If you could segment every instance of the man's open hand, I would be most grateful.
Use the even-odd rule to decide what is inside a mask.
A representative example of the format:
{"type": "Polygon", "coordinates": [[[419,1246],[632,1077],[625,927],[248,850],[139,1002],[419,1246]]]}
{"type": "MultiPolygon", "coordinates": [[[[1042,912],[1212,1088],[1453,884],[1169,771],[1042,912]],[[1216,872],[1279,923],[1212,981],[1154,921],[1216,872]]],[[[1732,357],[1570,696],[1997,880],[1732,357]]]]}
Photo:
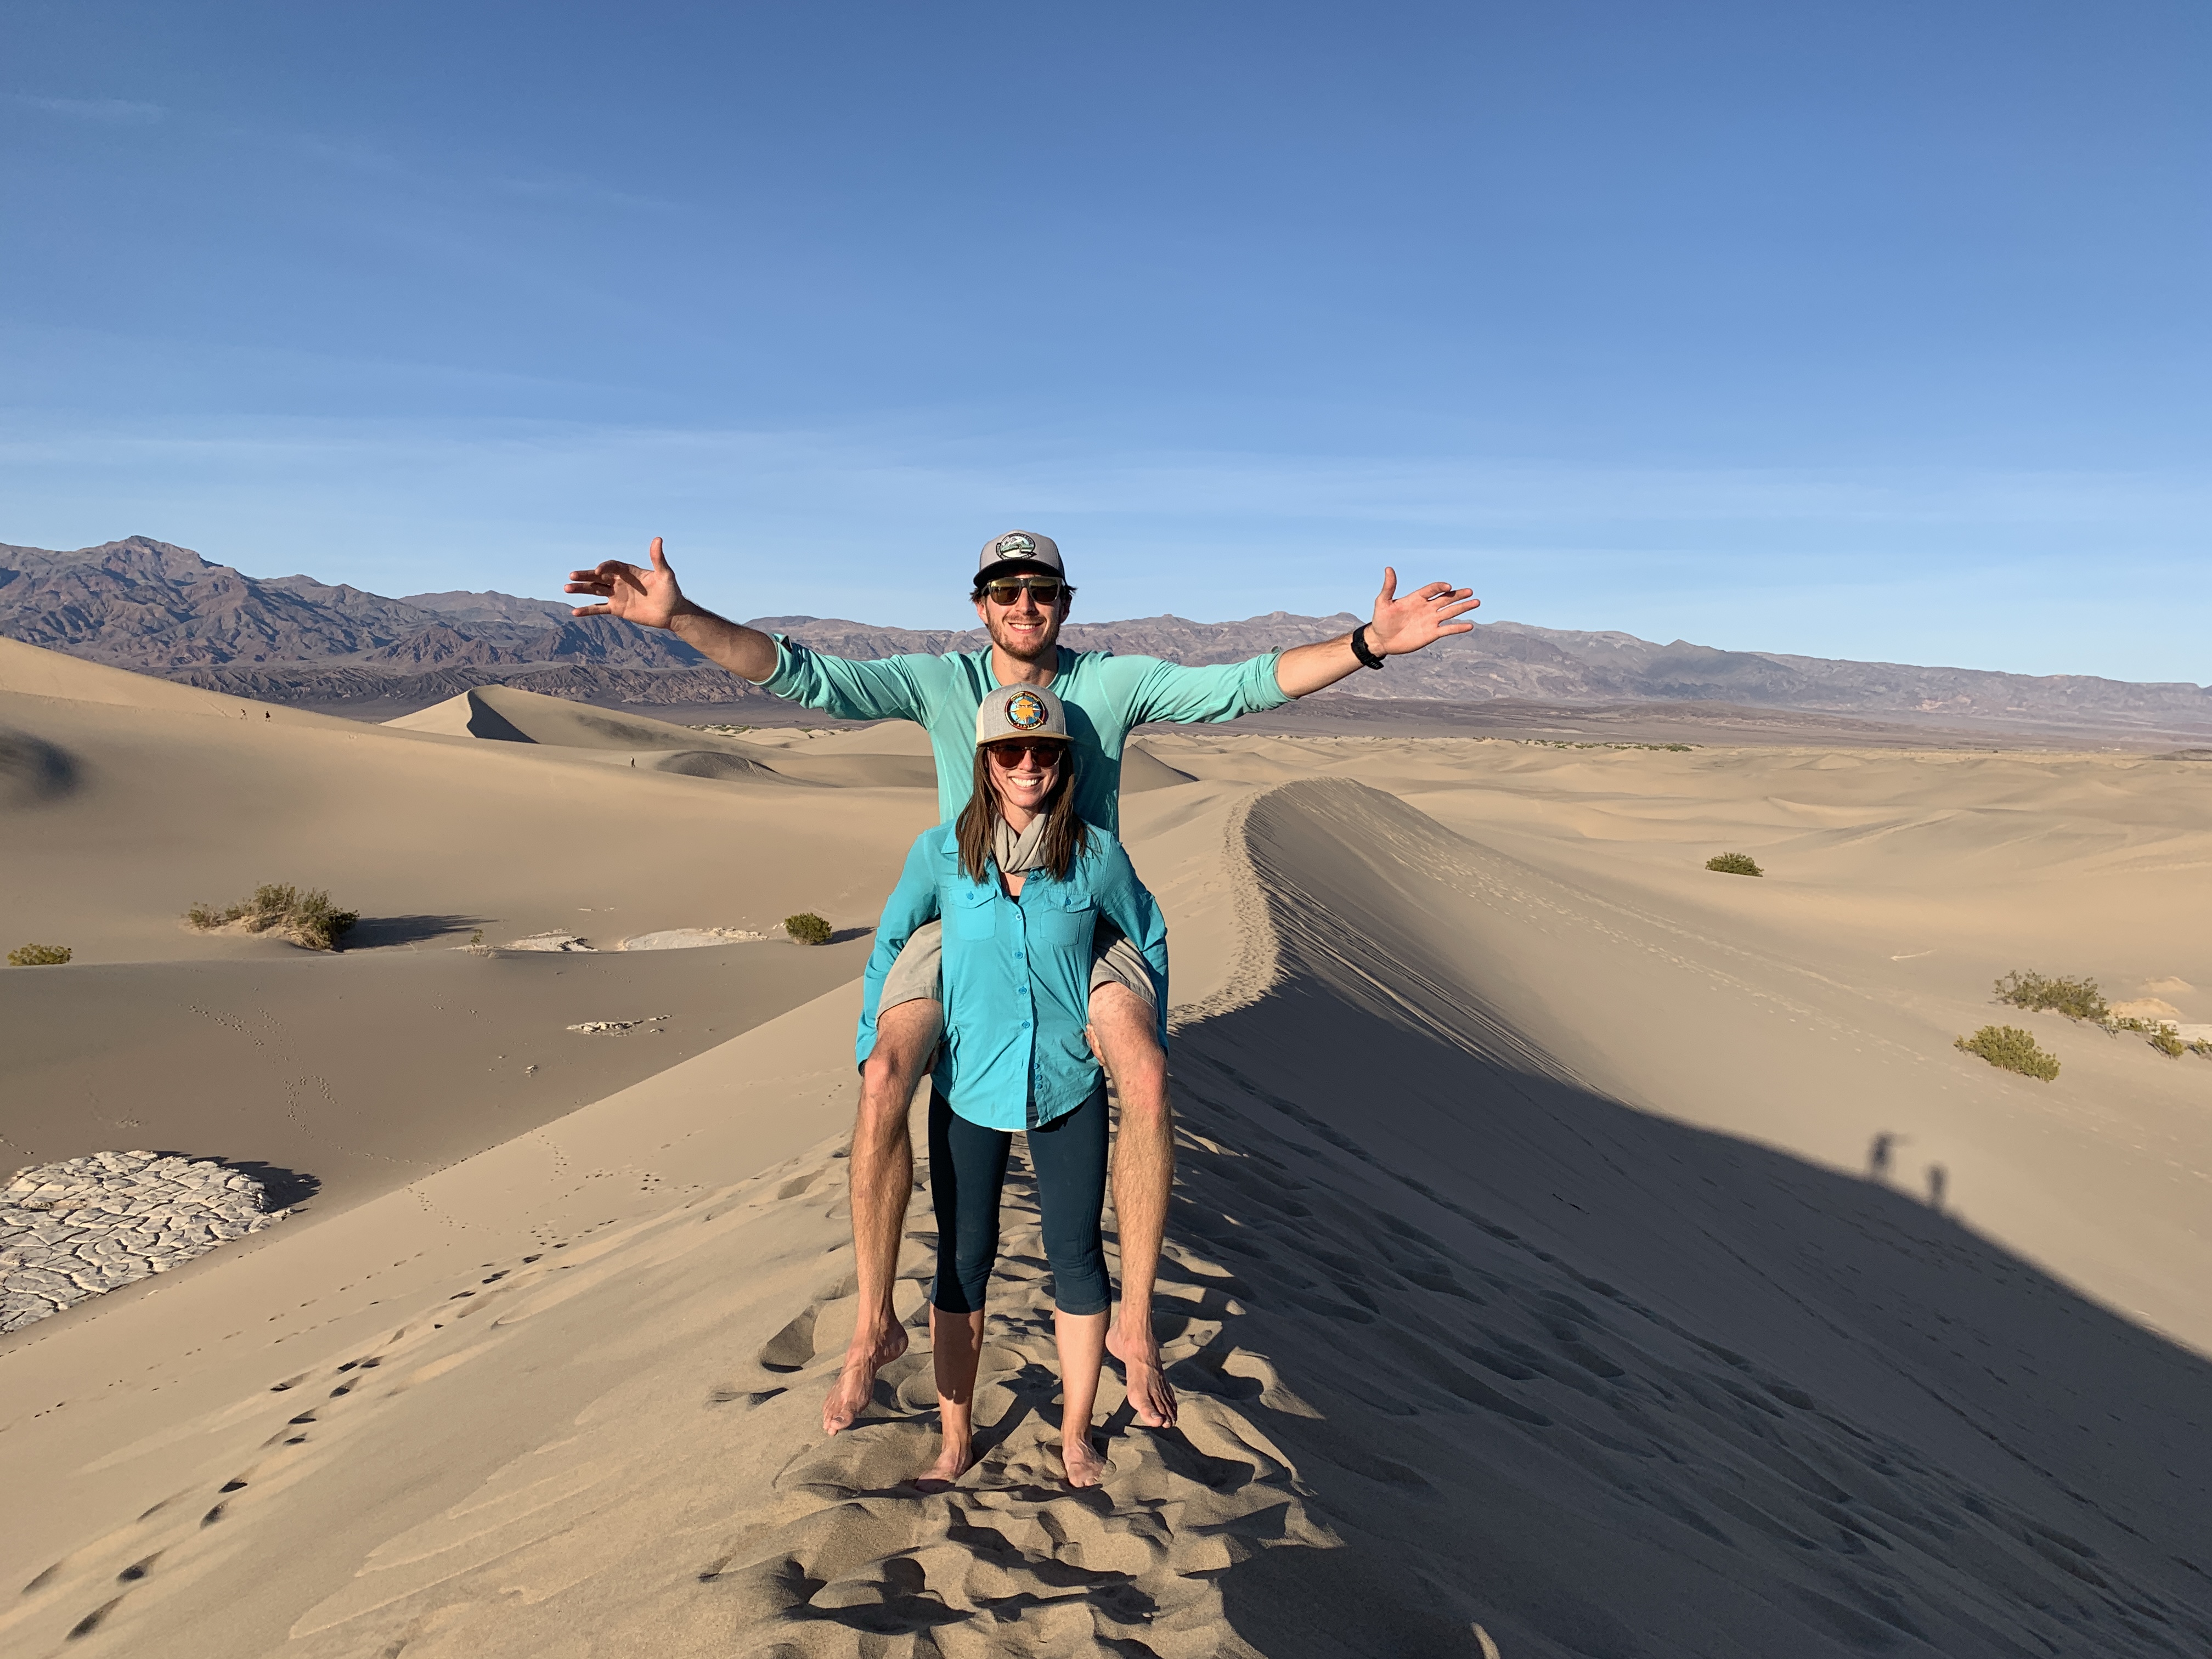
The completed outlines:
{"type": "Polygon", "coordinates": [[[674,617],[690,607],[663,553],[662,538],[655,537],[649,545],[650,568],[617,560],[605,561],[594,568],[573,571],[564,591],[570,594],[594,594],[605,602],[576,607],[572,613],[577,617],[608,615],[650,628],[671,629],[674,617]]]}
{"type": "Polygon", "coordinates": [[[1455,589],[1447,582],[1433,581],[1401,598],[1395,596],[1395,569],[1386,566],[1382,583],[1366,634],[1370,647],[1383,657],[1415,652],[1444,635],[1472,631],[1473,623],[1455,620],[1480,605],[1469,590],[1455,589]]]}

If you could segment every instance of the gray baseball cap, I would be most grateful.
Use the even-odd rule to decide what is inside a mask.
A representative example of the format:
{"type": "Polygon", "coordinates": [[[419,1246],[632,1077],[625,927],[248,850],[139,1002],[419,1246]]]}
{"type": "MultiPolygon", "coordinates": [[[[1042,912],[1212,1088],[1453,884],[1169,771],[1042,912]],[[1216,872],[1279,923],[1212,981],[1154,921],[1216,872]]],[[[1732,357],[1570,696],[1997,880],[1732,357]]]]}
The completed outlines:
{"type": "Polygon", "coordinates": [[[978,747],[1004,739],[1019,738],[1069,740],[1064,707],[1054,692],[1042,687],[1017,684],[995,688],[982,699],[976,716],[976,744],[978,747]]]}
{"type": "Polygon", "coordinates": [[[1058,545],[1049,536],[1017,530],[995,537],[982,546],[975,580],[977,586],[1002,575],[1044,572],[1066,579],[1058,545]]]}

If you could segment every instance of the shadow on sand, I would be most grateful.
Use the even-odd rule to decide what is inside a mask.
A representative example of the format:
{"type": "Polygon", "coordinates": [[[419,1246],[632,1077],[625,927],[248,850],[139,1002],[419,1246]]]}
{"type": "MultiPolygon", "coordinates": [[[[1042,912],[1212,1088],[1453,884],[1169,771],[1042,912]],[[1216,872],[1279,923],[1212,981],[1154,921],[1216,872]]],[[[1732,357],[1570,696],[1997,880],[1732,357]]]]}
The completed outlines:
{"type": "Polygon", "coordinates": [[[41,804],[70,793],[79,783],[79,769],[73,757],[60,747],[21,732],[0,727],[0,806],[24,806],[41,804]]]}
{"type": "Polygon", "coordinates": [[[159,1155],[210,1161],[258,1181],[263,1186],[265,1208],[272,1211],[299,1206],[319,1194],[323,1183],[316,1176],[270,1164],[260,1160],[227,1158],[208,1152],[167,1149],[159,1155]]]}
{"type": "Polygon", "coordinates": [[[466,934],[490,924],[494,919],[465,915],[427,914],[384,917],[363,917],[343,936],[343,945],[349,951],[415,944],[466,934]]]}
{"type": "MultiPolygon", "coordinates": [[[[1174,1380],[1247,1416],[1291,1457],[1343,1549],[1255,1548],[1221,1579],[1230,1623],[1269,1659],[1482,1653],[1478,1622],[1509,1659],[1540,1656],[2172,1655],[2212,1652],[2212,1364],[2116,1315],[1911,1195],[1774,1151],[1624,1107],[1559,1073],[1398,915],[1353,913],[1333,888],[1329,927],[1285,918],[1273,988],[1182,1031],[1174,1058],[1183,1144],[1170,1236],[1230,1270],[1243,1311],[1174,1380]]],[[[1186,1295],[1224,1285],[1167,1264],[1186,1295]]]]}

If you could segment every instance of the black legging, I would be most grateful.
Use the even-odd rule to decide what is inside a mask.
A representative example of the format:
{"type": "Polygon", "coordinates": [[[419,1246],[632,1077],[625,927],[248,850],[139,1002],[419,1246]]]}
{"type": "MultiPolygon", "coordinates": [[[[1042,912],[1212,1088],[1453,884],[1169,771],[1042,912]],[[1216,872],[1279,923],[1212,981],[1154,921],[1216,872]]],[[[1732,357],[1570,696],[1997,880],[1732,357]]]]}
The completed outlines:
{"type": "MultiPolygon", "coordinates": [[[[1028,1133],[1028,1149],[1037,1177],[1044,1248],[1053,1273],[1055,1308],[1072,1316],[1105,1313],[1110,1303],[1100,1231],[1106,1174],[1108,1127],[1103,1079],[1080,1107],[1028,1133]]],[[[939,1267],[930,1301],[941,1310],[959,1314],[981,1311],[999,1249],[1001,1190],[1014,1133],[981,1127],[958,1115],[933,1087],[929,1111],[930,1179],[939,1231],[939,1267]]]]}

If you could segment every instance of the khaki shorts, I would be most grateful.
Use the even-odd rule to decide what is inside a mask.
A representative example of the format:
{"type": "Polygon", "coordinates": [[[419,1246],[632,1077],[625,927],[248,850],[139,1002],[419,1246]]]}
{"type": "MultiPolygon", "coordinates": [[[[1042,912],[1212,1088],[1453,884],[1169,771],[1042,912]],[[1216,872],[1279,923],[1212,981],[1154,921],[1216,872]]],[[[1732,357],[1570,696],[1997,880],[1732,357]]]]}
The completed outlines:
{"type": "MultiPolygon", "coordinates": [[[[942,923],[933,921],[917,928],[885,976],[878,1004],[878,1018],[892,1007],[918,1000],[942,1002],[940,985],[942,923]]],[[[1103,985],[1121,983],[1157,1010],[1157,994],[1152,978],[1140,952],[1112,924],[1101,920],[1097,926],[1090,989],[1095,994],[1103,985]]]]}

